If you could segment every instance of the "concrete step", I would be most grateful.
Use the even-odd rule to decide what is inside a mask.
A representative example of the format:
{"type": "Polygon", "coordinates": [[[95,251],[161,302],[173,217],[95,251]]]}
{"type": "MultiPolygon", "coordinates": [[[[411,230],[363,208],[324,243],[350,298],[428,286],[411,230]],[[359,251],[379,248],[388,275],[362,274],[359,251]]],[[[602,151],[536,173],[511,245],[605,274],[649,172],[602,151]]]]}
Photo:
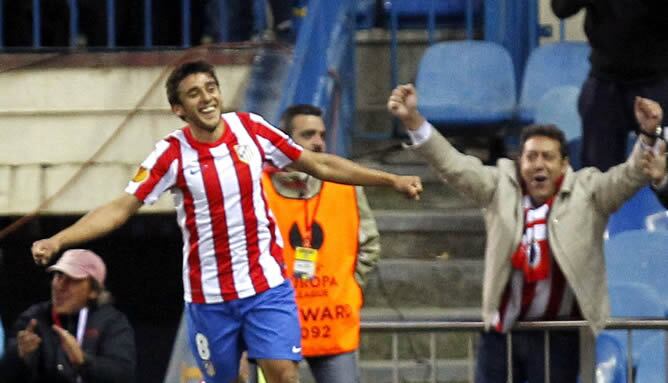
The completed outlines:
{"type": "MultiPolygon", "coordinates": [[[[410,381],[413,368],[428,363],[431,357],[431,349],[435,350],[433,356],[437,361],[438,368],[448,366],[456,370],[460,363],[472,356],[478,337],[478,332],[436,332],[433,339],[429,333],[417,333],[405,332],[397,334],[397,356],[400,361],[398,369],[404,373],[405,381],[410,381]]],[[[480,321],[480,307],[469,307],[443,308],[435,307],[413,308],[400,308],[396,310],[388,308],[364,308],[362,312],[363,322],[384,321],[480,321]]],[[[360,347],[361,370],[366,382],[375,382],[382,377],[374,374],[386,373],[388,367],[391,371],[393,367],[391,362],[393,345],[391,333],[381,333],[363,330],[360,347]],[[364,375],[372,372],[372,376],[364,375]]],[[[453,376],[443,377],[438,372],[439,381],[457,381],[463,372],[459,371],[455,380],[453,376]]]]}
{"type": "MultiPolygon", "coordinates": [[[[363,137],[374,136],[378,139],[387,140],[392,139],[393,129],[394,129],[390,115],[384,108],[370,108],[366,106],[358,106],[355,116],[355,123],[356,129],[354,133],[356,136],[363,137]]],[[[389,96],[390,86],[386,86],[387,89],[377,90],[389,96]]]]}
{"type": "MultiPolygon", "coordinates": [[[[431,351],[433,346],[436,382],[468,382],[474,361],[473,357],[478,337],[478,332],[468,333],[464,332],[436,333],[432,340],[428,333],[400,333],[397,337],[397,353],[398,361],[396,365],[392,360],[392,335],[388,333],[376,333],[362,330],[359,351],[359,369],[362,383],[392,382],[394,371],[398,372],[400,382],[430,382],[431,366],[431,351]]],[[[383,321],[437,321],[449,320],[456,321],[480,321],[480,308],[474,307],[440,308],[436,307],[414,308],[366,308],[362,310],[362,322],[383,321]]],[[[302,362],[300,366],[300,381],[304,383],[315,383],[306,363],[302,362]]]]}
{"type": "Polygon", "coordinates": [[[366,187],[365,190],[372,208],[377,209],[398,209],[431,210],[435,208],[474,208],[475,206],[472,201],[465,196],[461,194],[446,183],[437,178],[434,172],[427,165],[421,164],[383,164],[376,162],[357,161],[357,162],[369,167],[397,174],[406,175],[414,175],[420,177],[423,185],[423,192],[418,201],[407,199],[402,195],[390,188],[384,187],[366,187]]]}
{"type": "Polygon", "coordinates": [[[424,210],[423,206],[418,211],[406,210],[373,210],[381,236],[381,258],[386,259],[412,259],[429,260],[468,259],[482,259],[484,254],[484,247],[486,238],[482,216],[479,209],[467,209],[445,208],[430,210],[424,210]]]}
{"type": "Polygon", "coordinates": [[[440,210],[423,208],[419,210],[413,211],[406,209],[381,210],[375,209],[374,213],[380,230],[384,232],[400,232],[404,231],[415,232],[433,232],[440,233],[452,231],[463,232],[480,233],[484,233],[484,224],[482,214],[480,209],[472,208],[460,208],[456,206],[456,202],[447,203],[443,201],[443,205],[440,210]]]}
{"type": "MultiPolygon", "coordinates": [[[[433,372],[436,382],[467,382],[472,381],[473,361],[465,359],[438,359],[434,361],[436,366],[433,370],[429,360],[420,359],[416,360],[404,360],[397,363],[396,367],[399,382],[414,383],[425,383],[432,382],[431,377],[433,372]]],[[[361,382],[388,383],[395,382],[394,378],[395,372],[395,365],[392,361],[378,360],[363,361],[360,362],[360,374],[361,382]]]]}
{"type": "Polygon", "coordinates": [[[468,307],[480,307],[482,290],[483,260],[456,259],[444,260],[381,259],[376,270],[369,274],[364,292],[366,308],[390,308],[395,310],[432,307],[445,308],[468,307]]]}
{"type": "MultiPolygon", "coordinates": [[[[419,216],[424,212],[432,212],[442,210],[460,210],[465,209],[470,212],[474,205],[470,202],[453,190],[441,184],[435,183],[427,183],[423,182],[423,191],[419,200],[413,200],[409,199],[390,188],[384,187],[366,187],[365,191],[367,195],[370,206],[374,211],[389,210],[400,210],[412,212],[413,216],[419,216]]],[[[409,214],[402,218],[410,219],[409,214]]]]}
{"type": "Polygon", "coordinates": [[[355,160],[362,165],[398,174],[405,174],[417,175],[422,179],[424,190],[419,201],[411,200],[405,198],[391,189],[382,187],[365,187],[366,194],[375,216],[381,236],[382,254],[384,258],[395,258],[446,259],[451,257],[460,258],[481,258],[484,250],[485,232],[482,211],[473,205],[472,201],[461,195],[446,183],[442,182],[426,164],[412,152],[398,149],[390,143],[390,147],[379,145],[370,148],[369,152],[374,152],[355,160]]]}
{"type": "MultiPolygon", "coordinates": [[[[414,383],[426,383],[431,382],[432,367],[429,360],[418,359],[420,360],[406,360],[400,361],[395,365],[391,360],[362,360],[359,363],[360,377],[360,383],[391,383],[395,382],[414,383]],[[394,380],[395,370],[398,376],[398,380],[394,380]]],[[[472,371],[473,362],[466,359],[436,359],[435,362],[436,367],[433,372],[437,383],[446,382],[458,383],[463,382],[469,382],[472,377],[472,371]]],[[[310,372],[306,363],[302,362],[300,365],[300,381],[303,383],[316,383],[310,372]]]]}
{"type": "Polygon", "coordinates": [[[436,260],[445,261],[451,259],[482,259],[484,254],[485,237],[483,233],[459,231],[437,232],[386,232],[381,232],[381,258],[386,259],[403,259],[436,260]]]}

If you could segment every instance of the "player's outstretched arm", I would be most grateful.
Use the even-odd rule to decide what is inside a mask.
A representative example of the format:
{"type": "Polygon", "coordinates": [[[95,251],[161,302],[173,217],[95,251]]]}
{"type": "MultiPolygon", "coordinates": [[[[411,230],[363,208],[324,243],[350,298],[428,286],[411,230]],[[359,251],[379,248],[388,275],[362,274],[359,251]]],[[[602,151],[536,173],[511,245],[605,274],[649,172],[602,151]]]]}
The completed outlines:
{"type": "Polygon", "coordinates": [[[388,173],[380,170],[372,169],[359,165],[349,160],[335,155],[324,153],[320,153],[304,150],[298,160],[293,163],[290,167],[309,174],[319,179],[336,183],[365,186],[388,186],[412,199],[419,199],[419,196],[422,191],[422,185],[419,177],[415,176],[404,176],[388,173]]]}
{"type": "Polygon", "coordinates": [[[39,240],[33,243],[31,250],[34,261],[40,265],[46,265],[54,255],[64,249],[102,236],[121,226],[132,215],[142,206],[142,203],[133,196],[129,194],[126,194],[116,199],[89,212],[72,225],[49,238],[39,240]]]}

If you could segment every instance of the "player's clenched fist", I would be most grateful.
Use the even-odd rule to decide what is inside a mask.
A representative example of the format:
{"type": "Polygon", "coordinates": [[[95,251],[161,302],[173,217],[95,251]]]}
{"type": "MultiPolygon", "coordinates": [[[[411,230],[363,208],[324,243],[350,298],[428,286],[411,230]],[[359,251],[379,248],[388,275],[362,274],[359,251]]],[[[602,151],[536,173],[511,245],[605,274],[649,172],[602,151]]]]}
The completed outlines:
{"type": "Polygon", "coordinates": [[[36,264],[40,265],[44,265],[48,264],[52,257],[60,250],[60,246],[56,240],[50,238],[46,239],[39,240],[33,243],[31,250],[33,258],[36,264]]]}

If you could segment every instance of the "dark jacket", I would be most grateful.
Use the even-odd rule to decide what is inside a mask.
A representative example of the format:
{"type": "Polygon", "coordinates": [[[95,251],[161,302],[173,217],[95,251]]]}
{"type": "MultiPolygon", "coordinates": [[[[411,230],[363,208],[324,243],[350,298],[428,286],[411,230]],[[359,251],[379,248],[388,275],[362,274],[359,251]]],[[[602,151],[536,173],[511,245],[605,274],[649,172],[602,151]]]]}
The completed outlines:
{"type": "Polygon", "coordinates": [[[585,31],[592,49],[591,57],[592,75],[612,80],[629,82],[650,80],[668,76],[668,6],[668,1],[664,0],[551,0],[552,9],[556,16],[564,18],[574,15],[582,8],[586,8],[585,31]]]}
{"type": "MultiPolygon", "coordinates": [[[[7,383],[13,382],[30,383],[58,383],[62,382],[75,383],[80,375],[84,383],[122,383],[133,382],[135,378],[136,355],[134,333],[126,317],[110,305],[90,306],[82,347],[85,357],[85,363],[77,370],[72,366],[63,350],[59,337],[52,329],[51,303],[44,302],[32,306],[20,315],[9,334],[6,352],[0,364],[0,381],[7,383]],[[42,339],[39,349],[33,353],[27,362],[19,357],[16,338],[18,331],[25,329],[32,317],[38,321],[36,332],[42,339]]],[[[60,317],[61,325],[76,337],[78,315],[60,317]]]]}

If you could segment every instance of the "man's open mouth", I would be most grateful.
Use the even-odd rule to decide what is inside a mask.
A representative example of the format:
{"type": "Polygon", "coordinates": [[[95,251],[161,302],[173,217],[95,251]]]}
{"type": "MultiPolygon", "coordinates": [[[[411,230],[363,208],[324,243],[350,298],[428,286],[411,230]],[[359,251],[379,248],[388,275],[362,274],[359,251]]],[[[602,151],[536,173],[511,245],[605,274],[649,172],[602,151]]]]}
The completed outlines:
{"type": "Polygon", "coordinates": [[[534,182],[542,183],[548,179],[547,176],[543,175],[537,175],[533,177],[534,182]]]}

